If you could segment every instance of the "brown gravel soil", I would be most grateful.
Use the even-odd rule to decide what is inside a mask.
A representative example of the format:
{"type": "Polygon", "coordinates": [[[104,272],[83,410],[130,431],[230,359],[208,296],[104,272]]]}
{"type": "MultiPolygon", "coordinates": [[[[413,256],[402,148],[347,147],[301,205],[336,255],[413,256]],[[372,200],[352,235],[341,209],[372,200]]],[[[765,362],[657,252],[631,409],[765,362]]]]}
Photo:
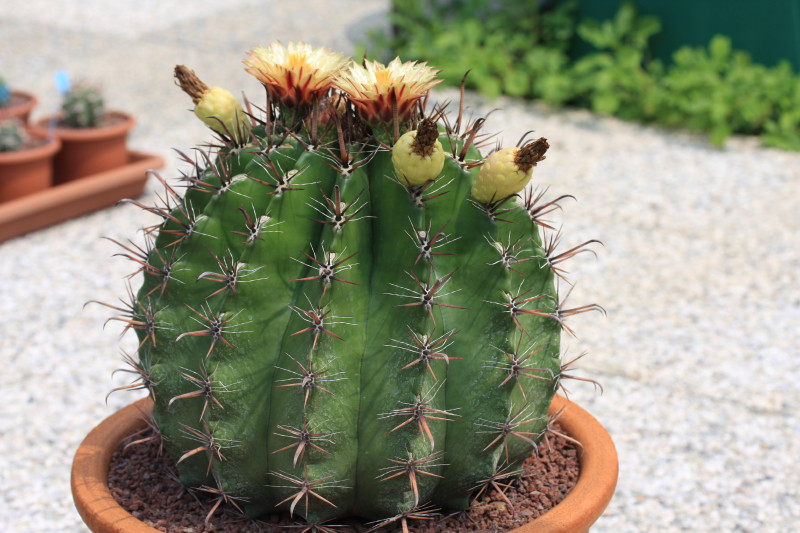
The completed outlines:
{"type": "MultiPolygon", "coordinates": [[[[141,521],[166,533],[199,533],[316,532],[362,533],[375,523],[365,525],[354,520],[341,520],[316,528],[292,519],[286,513],[270,515],[263,520],[245,518],[232,504],[215,505],[220,501],[215,495],[196,490],[188,492],[178,480],[174,464],[167,454],[159,454],[159,442],[154,438],[118,449],[112,458],[109,474],[109,487],[118,503],[141,521]]],[[[580,471],[576,445],[556,434],[548,434],[548,440],[525,462],[523,474],[518,480],[498,480],[494,487],[488,486],[478,497],[469,510],[452,515],[426,514],[423,519],[408,519],[408,531],[419,533],[435,533],[470,531],[500,533],[519,527],[539,516],[560,502],[575,485],[580,471]]],[[[401,520],[396,520],[381,530],[401,529],[401,520]]],[[[140,435],[135,437],[138,442],[142,439],[140,435]]]]}

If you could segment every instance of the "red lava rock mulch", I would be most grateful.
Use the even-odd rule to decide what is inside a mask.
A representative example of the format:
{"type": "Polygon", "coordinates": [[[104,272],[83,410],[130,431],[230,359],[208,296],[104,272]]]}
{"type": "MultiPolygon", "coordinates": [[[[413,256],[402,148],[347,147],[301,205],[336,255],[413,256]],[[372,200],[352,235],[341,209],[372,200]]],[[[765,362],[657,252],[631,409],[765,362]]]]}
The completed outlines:
{"type": "MultiPolygon", "coordinates": [[[[259,521],[244,517],[230,505],[219,505],[206,525],[206,518],[218,500],[211,494],[186,490],[178,480],[173,462],[166,453],[159,455],[159,444],[155,438],[117,451],[112,458],[109,474],[109,485],[112,493],[121,506],[143,522],[166,533],[240,533],[306,531],[361,533],[370,528],[355,520],[338,520],[315,530],[291,517],[286,513],[273,514],[259,521]]],[[[519,527],[539,516],[560,502],[576,483],[580,468],[575,443],[551,433],[547,442],[542,442],[538,454],[534,454],[524,463],[524,473],[518,480],[498,481],[498,487],[489,487],[478,497],[469,510],[453,515],[436,514],[425,520],[408,520],[409,531],[420,533],[434,533],[472,531],[500,533],[519,527]],[[497,488],[504,490],[505,499],[497,492],[497,488]]],[[[383,530],[401,527],[399,520],[383,530]]]]}

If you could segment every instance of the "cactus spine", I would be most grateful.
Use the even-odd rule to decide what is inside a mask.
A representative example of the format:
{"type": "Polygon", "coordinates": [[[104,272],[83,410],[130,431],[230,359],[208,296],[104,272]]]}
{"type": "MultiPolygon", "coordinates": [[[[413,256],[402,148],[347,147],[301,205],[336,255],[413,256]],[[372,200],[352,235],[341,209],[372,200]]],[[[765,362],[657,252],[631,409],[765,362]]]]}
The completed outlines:
{"type": "Polygon", "coordinates": [[[143,284],[120,319],[136,330],[140,341],[138,361],[129,361],[155,401],[154,419],[186,485],[210,486],[254,515],[285,509],[314,523],[349,515],[390,523],[393,518],[427,506],[464,510],[477,486],[501,471],[514,472],[548,429],[547,409],[561,377],[559,338],[568,316],[595,306],[566,311],[559,302],[555,289],[556,258],[540,234],[541,216],[555,207],[532,194],[518,195],[548,145],[542,139],[515,149],[500,171],[482,173],[486,164],[475,143],[482,121],[450,127],[440,110],[425,118],[422,100],[436,82],[435,71],[423,64],[394,62],[344,66],[340,54],[299,44],[255,49],[244,63],[267,87],[268,101],[264,118],[248,124],[248,139],[233,138],[229,131],[216,129],[222,146],[215,154],[183,155],[193,170],[183,176],[188,190],[182,198],[164,182],[171,197],[165,206],[145,208],[164,217],[145,248],[123,245],[144,274],[143,284]]]}

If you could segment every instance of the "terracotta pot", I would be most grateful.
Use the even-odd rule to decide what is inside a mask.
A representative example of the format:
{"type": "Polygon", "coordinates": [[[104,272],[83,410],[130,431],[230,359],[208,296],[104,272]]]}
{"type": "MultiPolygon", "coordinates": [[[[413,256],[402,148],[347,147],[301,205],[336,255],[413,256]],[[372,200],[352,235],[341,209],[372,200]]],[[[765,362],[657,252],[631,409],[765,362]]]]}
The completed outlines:
{"type": "Polygon", "coordinates": [[[576,484],[564,500],[545,514],[526,525],[514,530],[510,533],[582,533],[588,531],[591,525],[600,517],[610,501],[615,490],[618,476],[618,459],[616,449],[610,436],[603,426],[589,413],[576,404],[560,396],[555,396],[549,411],[550,415],[565,407],[564,413],[558,420],[565,432],[582,444],[583,452],[580,457],[581,472],[576,484]]]}
{"type": "Polygon", "coordinates": [[[9,103],[4,106],[0,106],[0,120],[11,119],[18,119],[27,124],[29,119],[29,115],[38,102],[37,98],[33,95],[22,91],[11,91],[9,103]]]}
{"type": "MultiPolygon", "coordinates": [[[[59,127],[52,128],[52,132],[62,142],[62,148],[55,158],[54,165],[54,183],[57,185],[126,165],[128,161],[128,154],[126,145],[128,132],[134,127],[135,121],[131,116],[120,112],[110,111],[105,115],[114,122],[110,126],[83,129],[59,127]]],[[[50,136],[51,126],[54,122],[53,116],[39,120],[31,125],[31,130],[41,135],[50,136]]]]}
{"type": "MultiPolygon", "coordinates": [[[[559,420],[564,430],[583,444],[580,476],[575,487],[561,503],[529,524],[513,530],[512,533],[579,533],[587,531],[602,513],[613,495],[617,480],[618,464],[616,450],[609,435],[595,418],[575,404],[561,397],[556,397],[550,409],[552,413],[566,406],[564,414],[559,420]]],[[[158,531],[135,518],[116,503],[108,487],[108,474],[111,456],[123,440],[134,432],[145,427],[144,417],[152,413],[152,402],[147,398],[130,405],[110,416],[90,432],[78,449],[72,465],[71,485],[75,505],[90,530],[95,533],[158,533],[158,531]]]]}
{"type": "MultiPolygon", "coordinates": [[[[60,147],[59,139],[51,139],[43,145],[34,148],[10,152],[0,152],[0,203],[6,202],[48,189],[52,185],[53,177],[53,158],[60,147]]],[[[33,137],[38,137],[33,133],[33,137]]]]}

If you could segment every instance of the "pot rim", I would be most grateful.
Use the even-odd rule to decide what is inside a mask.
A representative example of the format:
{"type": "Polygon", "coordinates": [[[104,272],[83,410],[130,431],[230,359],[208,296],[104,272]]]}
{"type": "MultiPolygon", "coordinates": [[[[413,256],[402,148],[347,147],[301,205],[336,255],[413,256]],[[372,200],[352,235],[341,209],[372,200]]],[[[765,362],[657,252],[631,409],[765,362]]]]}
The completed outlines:
{"type": "Polygon", "coordinates": [[[57,138],[49,138],[39,135],[37,132],[29,131],[30,134],[36,138],[46,140],[45,144],[31,148],[7,152],[0,152],[0,162],[3,166],[23,164],[32,161],[53,157],[61,148],[61,141],[57,138]]]}
{"type": "Polygon", "coordinates": [[[16,90],[11,90],[9,95],[20,97],[25,100],[14,105],[7,105],[0,108],[0,119],[2,119],[24,115],[31,112],[38,103],[38,98],[33,94],[26,91],[16,90]]]}
{"type": "MultiPolygon", "coordinates": [[[[550,408],[550,414],[566,409],[558,421],[564,430],[584,446],[580,459],[581,472],[577,483],[561,503],[531,522],[508,533],[571,533],[585,531],[598,519],[610,501],[616,486],[618,471],[618,460],[615,447],[607,431],[593,416],[573,402],[561,396],[555,396],[550,408]]],[[[78,448],[72,464],[71,485],[75,506],[90,530],[99,533],[160,533],[123,509],[115,500],[108,487],[108,474],[111,457],[121,441],[146,425],[145,419],[152,411],[152,400],[148,397],[130,404],[108,417],[91,431],[78,448]]]]}
{"type": "Polygon", "coordinates": [[[10,90],[10,95],[15,95],[23,97],[28,101],[32,100],[36,101],[38,99],[37,98],[34,94],[27,91],[19,90],[10,90]]]}
{"type": "Polygon", "coordinates": [[[513,530],[508,533],[567,533],[588,531],[589,527],[601,516],[611,499],[615,490],[618,477],[618,457],[615,445],[606,429],[588,412],[575,403],[560,395],[555,395],[549,410],[550,416],[564,408],[563,415],[558,420],[564,431],[571,437],[581,443],[583,450],[579,457],[581,469],[577,483],[560,503],[544,514],[525,525],[513,530]]]}
{"type": "Polygon", "coordinates": [[[51,136],[51,132],[54,132],[53,136],[57,137],[66,142],[77,141],[88,141],[126,135],[136,124],[135,118],[131,115],[122,111],[108,110],[105,115],[124,119],[120,122],[107,126],[80,129],[78,128],[67,128],[57,126],[51,129],[51,122],[60,115],[52,115],[39,119],[30,125],[30,129],[40,135],[51,136]]]}

